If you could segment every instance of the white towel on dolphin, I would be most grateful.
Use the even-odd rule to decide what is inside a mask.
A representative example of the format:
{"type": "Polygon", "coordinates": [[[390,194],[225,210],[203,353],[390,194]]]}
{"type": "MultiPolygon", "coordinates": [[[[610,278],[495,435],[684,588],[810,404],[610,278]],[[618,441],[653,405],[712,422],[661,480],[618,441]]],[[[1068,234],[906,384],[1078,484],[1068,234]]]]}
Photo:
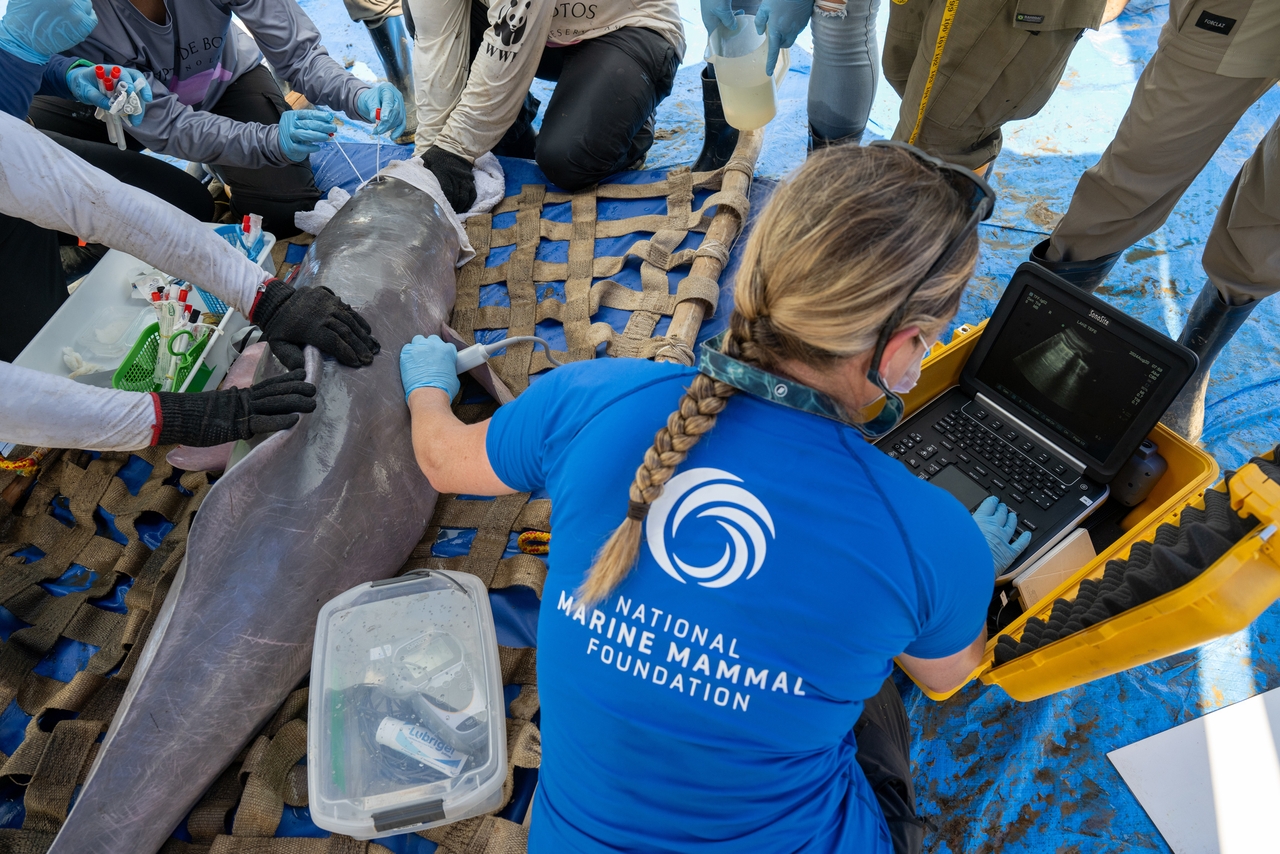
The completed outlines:
{"type": "MultiPolygon", "coordinates": [[[[419,158],[394,161],[382,169],[378,174],[406,181],[431,195],[445,210],[458,232],[462,249],[458,262],[459,268],[475,255],[461,223],[470,217],[490,212],[505,195],[505,174],[497,157],[490,152],[478,157],[472,168],[478,196],[471,208],[459,217],[454,212],[444,196],[437,179],[422,163],[419,158]]],[[[318,234],[352,196],[338,186],[330,190],[327,198],[318,203],[314,210],[295,213],[295,225],[310,234],[318,234]]]]}

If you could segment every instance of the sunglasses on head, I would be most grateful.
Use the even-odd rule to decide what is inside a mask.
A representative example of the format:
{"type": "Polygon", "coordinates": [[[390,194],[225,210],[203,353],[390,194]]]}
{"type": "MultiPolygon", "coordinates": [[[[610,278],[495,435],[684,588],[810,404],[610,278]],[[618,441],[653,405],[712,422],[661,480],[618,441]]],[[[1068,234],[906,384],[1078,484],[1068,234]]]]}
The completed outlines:
{"type": "Polygon", "coordinates": [[[884,405],[878,414],[868,422],[855,425],[866,438],[874,440],[886,435],[901,421],[905,406],[900,396],[891,390],[881,373],[882,362],[887,344],[905,317],[910,302],[914,295],[923,285],[946,267],[960,247],[977,227],[978,223],[989,218],[994,207],[995,193],[984,180],[968,169],[942,161],[906,143],[887,140],[879,140],[869,143],[869,147],[885,147],[902,149],[936,171],[955,191],[968,208],[969,217],[928,270],[908,291],[880,331],[866,378],[884,394],[884,405]]]}

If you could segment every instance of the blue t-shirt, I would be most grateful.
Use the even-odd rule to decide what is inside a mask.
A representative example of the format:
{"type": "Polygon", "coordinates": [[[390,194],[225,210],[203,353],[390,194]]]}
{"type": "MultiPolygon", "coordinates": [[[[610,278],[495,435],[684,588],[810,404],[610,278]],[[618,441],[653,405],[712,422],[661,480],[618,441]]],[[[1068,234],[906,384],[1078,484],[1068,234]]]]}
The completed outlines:
{"type": "Polygon", "coordinates": [[[866,700],[879,690],[899,652],[936,659],[962,651],[981,631],[993,583],[993,561],[982,535],[962,505],[943,490],[917,479],[846,426],[742,394],[731,397],[713,429],[694,447],[648,515],[638,564],[606,601],[584,609],[572,597],[599,549],[626,514],[629,486],[646,450],[694,376],[693,369],[632,359],[608,359],[556,368],[495,414],[488,431],[487,456],[502,482],[523,492],[545,487],[552,501],[552,545],[537,634],[543,758],[530,838],[531,854],[582,852],[892,852],[882,812],[855,758],[854,726],[866,700]]]}

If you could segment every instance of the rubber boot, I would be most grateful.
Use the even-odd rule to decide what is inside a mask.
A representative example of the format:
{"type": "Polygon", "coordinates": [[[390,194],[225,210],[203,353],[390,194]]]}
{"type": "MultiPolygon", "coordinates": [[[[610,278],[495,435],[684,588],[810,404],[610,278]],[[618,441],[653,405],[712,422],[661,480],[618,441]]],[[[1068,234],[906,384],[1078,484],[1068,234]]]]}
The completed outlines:
{"type": "Polygon", "coordinates": [[[542,104],[530,91],[526,95],[520,111],[515,120],[491,151],[496,156],[535,160],[538,134],[532,125],[542,104]]]}
{"type": "Polygon", "coordinates": [[[405,103],[406,115],[404,132],[394,141],[402,145],[414,142],[417,124],[416,103],[413,84],[412,63],[412,43],[402,16],[397,15],[385,19],[382,23],[375,26],[367,25],[374,47],[380,58],[389,82],[401,93],[405,103]]]}
{"type": "Polygon", "coordinates": [[[831,139],[821,136],[810,124],[807,147],[807,153],[812,153],[816,150],[844,145],[859,145],[865,132],[861,132],[831,139]]]}
{"type": "Polygon", "coordinates": [[[88,244],[83,246],[61,246],[59,251],[67,286],[87,275],[106,254],[109,247],[99,244],[88,244]]]}
{"type": "Polygon", "coordinates": [[[729,126],[726,120],[713,65],[707,64],[701,72],[704,112],[704,145],[692,168],[692,172],[705,172],[717,170],[729,162],[739,138],[739,131],[729,126]]]}
{"type": "Polygon", "coordinates": [[[1212,365],[1219,354],[1257,305],[1257,300],[1241,305],[1229,305],[1225,303],[1212,283],[1207,281],[1192,308],[1178,342],[1193,350],[1199,358],[1198,367],[1160,421],[1167,427],[1192,443],[1199,441],[1203,431],[1206,392],[1212,365]]]}
{"type": "Polygon", "coordinates": [[[1121,252],[1112,253],[1093,260],[1081,261],[1050,261],[1045,257],[1050,241],[1046,239],[1035,246],[1031,251],[1030,260],[1077,287],[1088,292],[1094,291],[1104,280],[1119,259],[1121,252]]]}

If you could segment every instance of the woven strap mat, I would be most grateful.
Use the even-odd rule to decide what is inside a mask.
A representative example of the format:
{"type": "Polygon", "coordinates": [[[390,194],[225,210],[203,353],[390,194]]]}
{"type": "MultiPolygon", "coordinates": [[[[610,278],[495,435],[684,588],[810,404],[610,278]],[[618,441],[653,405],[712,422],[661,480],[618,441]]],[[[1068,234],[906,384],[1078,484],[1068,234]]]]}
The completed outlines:
{"type": "MultiPolygon", "coordinates": [[[[716,272],[727,262],[730,243],[711,239],[696,248],[677,249],[692,232],[706,233],[716,217],[733,217],[735,237],[750,210],[745,191],[721,188],[727,175],[754,169],[754,161],[735,161],[733,170],[694,174],[684,167],[671,171],[664,180],[646,184],[604,184],[574,194],[552,193],[543,185],[525,185],[519,195],[502,200],[491,215],[475,216],[466,222],[467,234],[478,255],[460,270],[452,326],[471,344],[477,330],[502,329],[510,336],[533,335],[537,323],[552,320],[562,323],[568,350],[554,353],[561,362],[592,359],[602,343],[608,356],[657,357],[692,364],[691,342],[668,336],[652,336],[661,318],[674,316],[679,306],[695,299],[705,305],[705,317],[715,312],[720,288],[715,278],[689,271],[672,292],[668,273],[692,266],[699,257],[714,259],[716,272]],[[667,212],[617,219],[598,218],[599,201],[665,198],[667,212]],[[651,237],[634,242],[621,257],[596,256],[596,239],[651,232],[651,237]],[[562,264],[537,259],[537,251],[542,240],[568,242],[568,260],[562,264]],[[617,275],[630,257],[640,260],[641,290],[634,290],[608,278],[617,275]],[[505,284],[510,306],[480,306],[481,287],[494,284],[505,284]],[[602,306],[632,313],[621,333],[603,322],[591,322],[602,306]],[[570,203],[572,222],[558,222],[543,216],[543,206],[570,203]],[[565,301],[541,295],[539,285],[564,281],[565,301]],[[509,257],[501,265],[485,266],[494,249],[514,247],[509,257]],[[515,211],[515,225],[494,229],[493,216],[515,211]],[[716,189],[696,210],[693,206],[695,190],[716,189]]],[[[544,353],[526,342],[512,346],[489,362],[515,394],[527,387],[529,376],[551,366],[544,353]]]]}
{"type": "Polygon", "coordinates": [[[112,719],[184,551],[192,515],[211,485],[206,473],[177,473],[163,458],[169,448],[148,448],[135,454],[153,466],[150,476],[133,495],[117,473],[130,461],[130,453],[103,453],[95,459],[83,452],[57,451],[46,459],[37,478],[0,474],[0,605],[29,626],[15,630],[0,646],[0,710],[13,702],[31,718],[22,741],[12,755],[0,754],[0,777],[25,787],[25,819],[21,830],[0,830],[0,851],[44,852],[65,818],[74,789],[83,779],[96,754],[98,738],[112,719]],[[36,673],[33,668],[64,638],[97,647],[85,667],[67,683],[36,673]],[[141,540],[134,525],[143,513],[156,513],[174,526],[154,551],[141,540]],[[41,585],[61,578],[74,564],[88,571],[76,579],[87,587],[56,597],[41,585]],[[94,603],[108,596],[127,578],[133,582],[124,596],[128,614],[115,613],[94,603]],[[99,525],[100,509],[114,516],[114,526],[126,542],[120,543],[99,525]],[[69,527],[54,515],[55,503],[75,519],[69,527]],[[30,558],[32,545],[45,554],[30,558]]]}

